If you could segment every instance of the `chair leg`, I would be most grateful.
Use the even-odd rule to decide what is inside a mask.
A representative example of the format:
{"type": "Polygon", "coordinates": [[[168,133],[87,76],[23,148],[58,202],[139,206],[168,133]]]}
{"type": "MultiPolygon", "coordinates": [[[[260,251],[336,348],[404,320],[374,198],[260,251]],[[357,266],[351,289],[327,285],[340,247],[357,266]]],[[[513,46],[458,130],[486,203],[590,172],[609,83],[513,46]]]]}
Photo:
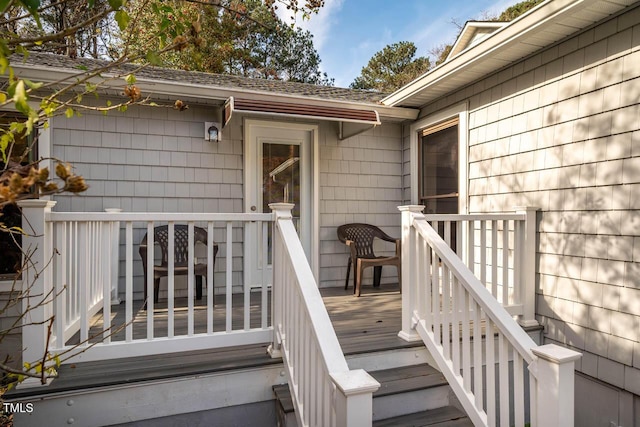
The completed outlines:
{"type": "Polygon", "coordinates": [[[380,286],[381,276],[382,270],[382,266],[375,266],[374,269],[374,280],[373,287],[377,288],[378,287],[380,286]]]}
{"type": "Polygon", "coordinates": [[[196,298],[197,300],[201,300],[202,298],[202,287],[203,289],[202,280],[202,276],[196,276],[196,298]]]}
{"type": "Polygon", "coordinates": [[[146,268],[144,271],[144,279],[143,283],[144,295],[144,303],[143,308],[146,309],[146,304],[148,295],[147,294],[147,279],[146,268]]]}
{"type": "Polygon", "coordinates": [[[347,290],[348,289],[350,274],[352,260],[350,256],[348,259],[347,274],[346,272],[345,288],[343,289],[347,290]]]}
{"type": "MultiPolygon", "coordinates": [[[[160,278],[158,278],[154,280],[154,303],[158,303],[159,297],[159,292],[160,278]]],[[[145,288],[146,290],[146,287],[145,288]]]]}
{"type": "Polygon", "coordinates": [[[402,277],[401,270],[402,270],[400,265],[397,265],[397,272],[399,288],[400,293],[402,293],[402,277]]]}
{"type": "Polygon", "coordinates": [[[363,273],[361,263],[359,258],[357,261],[357,267],[355,275],[354,292],[354,294],[358,297],[360,297],[361,293],[361,281],[363,273]]]}

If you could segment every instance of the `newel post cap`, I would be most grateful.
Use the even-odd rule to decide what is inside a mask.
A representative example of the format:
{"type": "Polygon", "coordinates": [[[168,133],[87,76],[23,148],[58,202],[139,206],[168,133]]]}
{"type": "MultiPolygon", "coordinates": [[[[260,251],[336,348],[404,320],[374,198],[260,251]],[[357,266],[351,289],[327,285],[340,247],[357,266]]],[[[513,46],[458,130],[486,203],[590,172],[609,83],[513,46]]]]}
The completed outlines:
{"type": "Polygon", "coordinates": [[[402,212],[409,212],[422,213],[425,207],[424,205],[405,205],[401,206],[398,206],[398,210],[402,212]]]}

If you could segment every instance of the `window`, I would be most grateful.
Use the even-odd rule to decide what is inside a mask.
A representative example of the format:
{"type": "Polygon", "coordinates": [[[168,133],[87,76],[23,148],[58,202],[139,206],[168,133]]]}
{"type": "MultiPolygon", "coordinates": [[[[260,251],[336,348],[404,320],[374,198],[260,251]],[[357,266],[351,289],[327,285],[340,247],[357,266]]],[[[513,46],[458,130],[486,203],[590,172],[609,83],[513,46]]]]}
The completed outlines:
{"type": "MultiPolygon", "coordinates": [[[[20,271],[22,257],[19,247],[21,240],[21,236],[19,235],[0,232],[0,271],[0,280],[5,279],[14,279],[16,273],[20,271]]],[[[36,146],[35,141],[38,139],[33,135],[16,137],[15,142],[7,150],[7,154],[10,161],[18,162],[24,165],[28,164],[36,159],[36,146]]],[[[7,227],[19,226],[23,225],[20,211],[15,205],[7,205],[2,210],[2,216],[0,219],[7,227]]],[[[6,115],[0,115],[0,129],[8,129],[10,123],[22,119],[18,116],[6,115]]],[[[7,166],[0,155],[0,171],[4,171],[7,166]]]]}
{"type": "Polygon", "coordinates": [[[436,124],[420,131],[418,144],[419,154],[419,203],[425,205],[425,213],[452,214],[457,214],[459,205],[459,126],[457,118],[436,124]]]}

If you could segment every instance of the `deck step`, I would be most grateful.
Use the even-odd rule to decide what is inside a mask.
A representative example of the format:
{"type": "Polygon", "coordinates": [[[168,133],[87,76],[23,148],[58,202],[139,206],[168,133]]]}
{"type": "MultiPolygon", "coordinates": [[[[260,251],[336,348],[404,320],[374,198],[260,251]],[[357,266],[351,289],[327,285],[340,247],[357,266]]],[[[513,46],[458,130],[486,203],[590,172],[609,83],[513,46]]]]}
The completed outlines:
{"type": "Polygon", "coordinates": [[[446,380],[442,374],[428,364],[420,364],[411,366],[406,366],[369,372],[382,386],[373,394],[373,421],[439,408],[450,405],[451,390],[446,380]]]}
{"type": "MultiPolygon", "coordinates": [[[[373,395],[373,421],[385,420],[438,409],[450,406],[450,388],[443,375],[428,364],[411,365],[369,372],[382,385],[373,395]]],[[[293,404],[287,383],[273,387],[276,401],[279,425],[291,427],[296,425],[293,404]]],[[[435,417],[440,413],[436,412],[435,417]]]]}
{"type": "Polygon", "coordinates": [[[473,423],[464,413],[454,406],[448,406],[444,407],[385,419],[373,422],[373,427],[473,427],[473,423]]]}

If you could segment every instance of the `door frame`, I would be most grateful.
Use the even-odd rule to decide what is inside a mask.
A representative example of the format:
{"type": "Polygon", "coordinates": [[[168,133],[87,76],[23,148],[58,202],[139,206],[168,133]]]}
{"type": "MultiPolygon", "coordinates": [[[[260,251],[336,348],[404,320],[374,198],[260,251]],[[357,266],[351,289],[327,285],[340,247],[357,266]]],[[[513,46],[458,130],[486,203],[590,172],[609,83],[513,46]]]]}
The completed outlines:
{"type": "Polygon", "coordinates": [[[419,164],[420,160],[419,155],[419,142],[418,132],[438,123],[457,116],[459,121],[458,139],[459,147],[458,153],[459,185],[458,210],[459,214],[464,214],[468,213],[468,172],[469,168],[468,161],[468,102],[462,102],[446,109],[425,117],[413,123],[410,127],[410,143],[411,203],[415,205],[419,203],[419,164]]]}
{"type": "Polygon", "coordinates": [[[250,198],[255,197],[258,190],[255,186],[257,170],[253,167],[257,159],[255,139],[257,128],[266,128],[310,132],[310,166],[309,176],[311,192],[310,203],[310,263],[315,279],[319,284],[319,126],[315,124],[275,121],[244,118],[243,122],[244,134],[244,185],[244,212],[251,212],[250,198]]]}

